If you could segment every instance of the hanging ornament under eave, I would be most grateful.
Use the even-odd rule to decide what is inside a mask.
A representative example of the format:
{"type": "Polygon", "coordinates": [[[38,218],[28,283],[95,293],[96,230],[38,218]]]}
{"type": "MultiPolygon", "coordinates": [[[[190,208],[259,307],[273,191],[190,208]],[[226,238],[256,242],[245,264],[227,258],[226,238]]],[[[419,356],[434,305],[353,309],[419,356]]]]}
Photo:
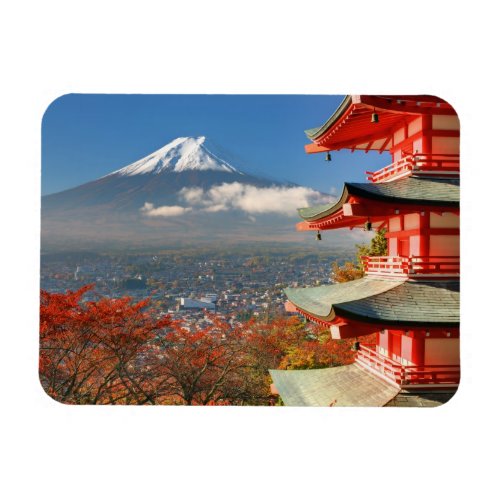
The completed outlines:
{"type": "Polygon", "coordinates": [[[379,121],[379,117],[377,113],[375,112],[375,108],[374,110],[371,117],[371,123],[378,123],[379,121]]]}
{"type": "Polygon", "coordinates": [[[364,229],[366,231],[371,231],[372,229],[372,224],[369,220],[365,222],[364,229]]]}
{"type": "Polygon", "coordinates": [[[321,241],[322,239],[322,237],[320,232],[318,229],[316,236],[316,240],[321,241]]]}
{"type": "Polygon", "coordinates": [[[330,152],[327,152],[326,156],[325,161],[333,161],[331,160],[331,156],[330,152]]]}

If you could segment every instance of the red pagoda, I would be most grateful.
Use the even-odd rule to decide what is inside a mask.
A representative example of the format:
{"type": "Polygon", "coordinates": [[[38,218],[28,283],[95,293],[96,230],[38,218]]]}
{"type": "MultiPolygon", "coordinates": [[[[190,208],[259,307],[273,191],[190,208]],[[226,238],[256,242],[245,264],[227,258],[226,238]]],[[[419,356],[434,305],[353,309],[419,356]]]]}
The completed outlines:
{"type": "Polygon", "coordinates": [[[460,377],[459,354],[459,120],[453,108],[440,98],[429,96],[376,96],[354,95],[347,97],[324,125],[305,132],[312,142],[305,147],[307,153],[323,153],[331,160],[331,152],[342,149],[390,152],[393,163],[375,172],[367,172],[368,183],[346,183],[338,202],[298,210],[303,221],[296,225],[299,231],[321,231],[342,228],[377,230],[385,228],[389,255],[365,258],[363,278],[349,282],[311,288],[289,288],[285,290],[288,299],[287,310],[298,312],[309,320],[329,327],[334,340],[360,338],[355,362],[351,365],[313,370],[270,370],[274,388],[287,406],[391,406],[403,401],[405,406],[434,406],[421,401],[442,402],[450,398],[458,386],[460,377]],[[375,333],[376,344],[362,343],[363,336],[375,333]]]}

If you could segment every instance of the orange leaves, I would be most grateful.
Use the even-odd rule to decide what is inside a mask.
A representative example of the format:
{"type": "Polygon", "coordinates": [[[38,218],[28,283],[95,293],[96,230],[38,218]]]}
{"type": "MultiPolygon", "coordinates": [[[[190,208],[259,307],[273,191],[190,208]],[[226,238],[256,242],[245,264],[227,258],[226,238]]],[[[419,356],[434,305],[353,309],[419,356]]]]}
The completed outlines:
{"type": "Polygon", "coordinates": [[[358,279],[363,277],[364,271],[351,262],[345,262],[343,266],[339,266],[335,261],[332,265],[332,277],[333,281],[338,283],[342,283],[358,279]]]}
{"type": "Polygon", "coordinates": [[[147,302],[143,301],[135,304],[127,297],[116,299],[103,298],[93,301],[83,302],[83,295],[92,290],[93,286],[86,286],[75,292],[69,291],[65,294],[51,294],[42,290],[40,312],[40,359],[39,370],[41,383],[49,395],[62,402],[82,404],[112,403],[116,404],[131,403],[139,404],[154,401],[148,391],[152,389],[142,375],[134,381],[129,373],[142,371],[137,369],[140,354],[151,341],[171,323],[168,317],[157,318],[152,311],[146,309],[147,302]]]}
{"type": "Polygon", "coordinates": [[[354,354],[351,350],[352,341],[333,341],[328,332],[312,323],[304,323],[297,317],[281,317],[266,323],[258,323],[253,320],[242,325],[232,326],[218,316],[208,315],[204,327],[174,321],[149,307],[148,300],[134,303],[130,297],[84,299],[93,287],[87,286],[77,291],[60,294],[41,293],[40,320],[40,380],[47,393],[57,400],[70,404],[186,404],[190,405],[273,404],[269,389],[269,368],[315,368],[353,362],[354,354]]]}

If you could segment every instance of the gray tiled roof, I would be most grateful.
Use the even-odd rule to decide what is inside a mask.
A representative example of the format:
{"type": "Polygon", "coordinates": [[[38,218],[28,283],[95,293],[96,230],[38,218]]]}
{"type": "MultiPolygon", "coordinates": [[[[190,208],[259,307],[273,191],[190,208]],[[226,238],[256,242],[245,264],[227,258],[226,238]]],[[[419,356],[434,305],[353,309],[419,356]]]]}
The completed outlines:
{"type": "Polygon", "coordinates": [[[446,403],[455,395],[456,390],[452,389],[445,389],[444,392],[440,391],[430,391],[426,392],[406,391],[402,390],[396,397],[383,406],[388,407],[436,407],[446,403]]]}
{"type": "Polygon", "coordinates": [[[360,300],[385,292],[401,285],[401,281],[367,277],[364,278],[339,284],[305,288],[286,288],[284,291],[290,301],[296,305],[301,309],[321,318],[326,318],[332,315],[332,307],[341,303],[360,300]]]}
{"type": "Polygon", "coordinates": [[[424,178],[424,177],[412,176],[390,182],[378,183],[345,183],[341,198],[336,203],[298,209],[299,217],[309,221],[317,220],[338,211],[347,200],[350,195],[354,195],[379,201],[403,204],[412,204],[454,207],[458,207],[460,199],[459,179],[424,178]]]}
{"type": "Polygon", "coordinates": [[[361,279],[345,283],[319,287],[285,289],[288,299],[300,309],[320,319],[331,321],[337,314],[343,317],[363,320],[378,323],[413,326],[420,324],[449,326],[458,325],[460,320],[459,287],[458,281],[400,281],[389,279],[377,279],[369,276],[361,279]]]}
{"type": "Polygon", "coordinates": [[[353,364],[331,368],[302,370],[269,370],[275,386],[279,394],[286,406],[353,406],[364,407],[383,406],[394,398],[398,394],[399,389],[362,369],[358,365],[353,364]]]}
{"type": "Polygon", "coordinates": [[[350,95],[346,95],[339,106],[323,125],[311,129],[305,130],[305,133],[309,139],[313,140],[319,137],[331,127],[348,108],[352,102],[352,98],[350,95]]]}

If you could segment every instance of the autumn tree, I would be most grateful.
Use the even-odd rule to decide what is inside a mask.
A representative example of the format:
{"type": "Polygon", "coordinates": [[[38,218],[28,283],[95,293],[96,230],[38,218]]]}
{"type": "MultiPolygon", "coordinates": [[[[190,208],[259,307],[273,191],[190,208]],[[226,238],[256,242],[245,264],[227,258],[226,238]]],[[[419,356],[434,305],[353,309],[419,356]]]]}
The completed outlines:
{"type": "Polygon", "coordinates": [[[336,261],[332,265],[332,278],[334,282],[341,283],[358,279],[364,276],[364,257],[373,256],[382,256],[387,255],[387,240],[385,236],[386,228],[378,229],[369,244],[364,244],[356,245],[356,264],[350,261],[345,262],[341,267],[336,261]]]}
{"type": "Polygon", "coordinates": [[[181,322],[174,322],[166,333],[157,339],[154,352],[149,356],[148,361],[161,381],[158,385],[158,391],[164,402],[191,405],[206,405],[210,403],[229,402],[236,405],[241,399],[243,382],[241,374],[247,366],[246,347],[241,327],[231,327],[228,323],[211,314],[208,318],[210,324],[203,328],[190,328],[181,322]]]}
{"type": "Polygon", "coordinates": [[[198,405],[228,404],[237,405],[267,405],[271,402],[269,369],[319,368],[350,363],[354,360],[351,340],[342,341],[332,340],[329,331],[312,323],[307,323],[295,316],[277,317],[265,322],[248,321],[232,325],[215,315],[206,314],[204,326],[173,320],[167,316],[162,316],[152,308],[147,300],[134,303],[130,297],[117,298],[93,297],[94,300],[83,300],[92,290],[92,286],[85,286],[79,290],[53,294],[42,290],[40,312],[40,380],[47,393],[58,401],[73,404],[173,404],[198,405]]]}
{"type": "Polygon", "coordinates": [[[228,323],[214,316],[207,316],[207,326],[203,328],[162,317],[150,308],[147,300],[134,303],[130,297],[115,299],[101,297],[96,300],[83,300],[84,295],[92,290],[92,286],[86,286],[77,291],[58,294],[41,291],[40,322],[40,380],[47,393],[60,402],[78,404],[194,404],[198,405],[228,403],[241,404],[251,400],[255,385],[252,380],[252,369],[247,340],[243,326],[231,327],[228,323]]]}
{"type": "MultiPolygon", "coordinates": [[[[331,367],[354,363],[355,353],[353,346],[357,339],[333,340],[329,329],[311,322],[305,322],[297,316],[277,317],[269,324],[256,323],[252,325],[251,332],[248,338],[249,343],[252,368],[251,372],[254,385],[252,393],[255,401],[265,401],[270,397],[269,390],[271,380],[268,369],[309,369],[331,367]]],[[[366,337],[368,342],[372,341],[374,337],[366,337]]]]}
{"type": "Polygon", "coordinates": [[[144,366],[142,357],[158,334],[162,332],[171,322],[169,317],[157,318],[152,310],[147,309],[148,301],[133,303],[130,297],[114,299],[104,297],[94,301],[83,301],[83,295],[91,290],[93,286],[86,286],[74,292],[70,291],[64,294],[52,294],[42,290],[40,312],[40,356],[39,371],[41,384],[49,395],[60,402],[79,404],[155,404],[156,382],[154,375],[144,366]]]}
{"type": "Polygon", "coordinates": [[[354,280],[361,278],[364,274],[364,270],[352,262],[346,261],[342,267],[336,262],[332,262],[332,278],[334,282],[338,283],[342,283],[354,280]]]}

